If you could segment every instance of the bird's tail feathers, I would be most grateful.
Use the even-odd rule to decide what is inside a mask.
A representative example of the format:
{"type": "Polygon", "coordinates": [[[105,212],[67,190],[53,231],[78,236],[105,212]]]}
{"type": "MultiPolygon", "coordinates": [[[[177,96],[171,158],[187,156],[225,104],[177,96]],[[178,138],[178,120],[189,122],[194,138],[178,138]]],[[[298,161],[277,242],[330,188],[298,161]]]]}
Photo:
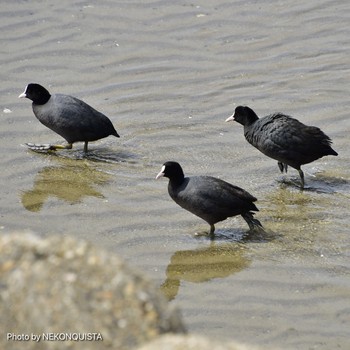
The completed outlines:
{"type": "Polygon", "coordinates": [[[250,212],[246,212],[246,213],[240,215],[243,217],[243,218],[247,223],[251,231],[259,230],[260,232],[261,228],[263,231],[263,227],[262,225],[258,219],[254,218],[254,213],[250,212]]]}

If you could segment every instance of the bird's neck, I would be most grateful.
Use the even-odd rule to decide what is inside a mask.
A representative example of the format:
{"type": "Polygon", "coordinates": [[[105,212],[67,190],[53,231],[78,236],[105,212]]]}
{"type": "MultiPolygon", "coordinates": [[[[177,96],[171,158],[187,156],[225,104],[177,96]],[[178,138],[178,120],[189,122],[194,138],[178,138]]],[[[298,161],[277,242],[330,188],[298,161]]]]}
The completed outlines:
{"type": "Polygon", "coordinates": [[[48,92],[47,94],[43,94],[35,99],[35,101],[33,101],[33,105],[43,105],[45,104],[50,100],[51,96],[48,92]]]}
{"type": "Polygon", "coordinates": [[[170,178],[169,181],[169,186],[174,187],[180,186],[183,182],[184,180],[184,176],[182,173],[182,176],[178,176],[170,178]]]}
{"type": "Polygon", "coordinates": [[[254,124],[259,120],[258,116],[255,114],[253,115],[251,115],[247,118],[246,119],[244,126],[249,127],[254,124]]]}

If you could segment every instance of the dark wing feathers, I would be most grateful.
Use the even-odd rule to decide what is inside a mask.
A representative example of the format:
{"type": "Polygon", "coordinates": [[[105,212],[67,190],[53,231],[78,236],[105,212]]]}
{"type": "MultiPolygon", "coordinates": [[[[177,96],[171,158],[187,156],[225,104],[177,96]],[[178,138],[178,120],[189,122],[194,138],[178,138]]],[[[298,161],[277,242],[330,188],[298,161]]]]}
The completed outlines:
{"type": "Polygon", "coordinates": [[[280,113],[276,113],[262,118],[256,121],[251,127],[245,128],[245,134],[247,141],[266,155],[270,157],[296,167],[308,163],[321,157],[327,154],[332,154],[336,153],[330,147],[331,142],[330,138],[326,135],[317,127],[305,125],[296,119],[280,113]]]}
{"type": "Polygon", "coordinates": [[[190,184],[193,183],[193,186],[188,186],[193,188],[195,192],[199,192],[207,198],[209,198],[215,201],[219,201],[225,199],[232,198],[232,200],[237,199],[244,201],[252,202],[257,200],[256,198],[243,189],[220,179],[209,176],[194,176],[189,178],[190,184]]]}
{"type": "Polygon", "coordinates": [[[44,105],[33,105],[33,109],[35,114],[42,123],[46,126],[62,136],[69,142],[84,141],[92,141],[111,135],[115,135],[116,132],[111,122],[107,117],[84,102],[72,96],[60,94],[56,94],[51,96],[50,100],[44,105]]]}
{"type": "Polygon", "coordinates": [[[230,184],[222,180],[208,176],[195,176],[191,177],[186,177],[182,185],[173,189],[169,185],[169,193],[175,202],[185,209],[202,218],[211,224],[225,219],[228,217],[238,215],[251,211],[259,211],[253,202],[257,199],[246,191],[236,186],[230,184]]]}

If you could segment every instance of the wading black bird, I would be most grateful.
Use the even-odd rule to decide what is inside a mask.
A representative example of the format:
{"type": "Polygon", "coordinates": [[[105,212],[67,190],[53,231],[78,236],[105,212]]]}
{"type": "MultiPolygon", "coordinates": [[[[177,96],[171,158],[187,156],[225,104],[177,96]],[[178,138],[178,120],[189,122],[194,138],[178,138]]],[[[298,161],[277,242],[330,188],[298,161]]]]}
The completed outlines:
{"type": "Polygon", "coordinates": [[[88,142],[101,139],[111,135],[120,137],[108,117],[93,108],[84,102],[72,96],[61,94],[55,94],[51,95],[44,87],[38,84],[31,83],[27,85],[24,92],[18,98],[25,97],[33,101],[32,106],[33,111],[38,120],[44,125],[63,137],[67,141],[68,145],[33,144],[27,143],[28,147],[33,150],[46,150],[71,149],[74,142],[84,142],[84,152],[88,152],[88,142]]]}
{"type": "Polygon", "coordinates": [[[308,126],[289,116],[279,113],[272,114],[259,119],[255,112],[251,108],[244,106],[238,106],[232,116],[226,119],[226,121],[236,121],[244,126],[244,133],[246,140],[264,154],[278,161],[278,165],[281,172],[287,172],[288,165],[298,170],[301,180],[301,187],[304,188],[304,174],[301,169],[301,165],[307,164],[327,155],[339,155],[331,147],[332,140],[318,128],[313,126],[308,126]]]}
{"type": "Polygon", "coordinates": [[[248,225],[251,230],[262,228],[261,223],[253,217],[253,212],[258,210],[254,203],[257,199],[246,191],[220,179],[209,176],[197,176],[185,177],[182,169],[179,163],[170,161],[163,164],[160,173],[155,177],[158,179],[163,176],[169,178],[168,191],[170,196],[177,204],[206,221],[210,226],[210,235],[212,238],[215,230],[214,224],[218,222],[237,215],[241,215],[248,225]]]}

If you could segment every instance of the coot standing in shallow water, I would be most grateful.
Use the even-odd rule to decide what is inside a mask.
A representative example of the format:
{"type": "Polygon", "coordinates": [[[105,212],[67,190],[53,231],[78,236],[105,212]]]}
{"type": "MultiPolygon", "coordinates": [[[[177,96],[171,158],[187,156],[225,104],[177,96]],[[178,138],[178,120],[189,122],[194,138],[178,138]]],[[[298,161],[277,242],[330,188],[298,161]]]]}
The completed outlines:
{"type": "Polygon", "coordinates": [[[60,94],[55,94],[51,95],[44,87],[38,84],[31,83],[27,85],[24,92],[18,98],[25,97],[33,101],[32,106],[33,111],[38,120],[44,125],[63,137],[67,141],[68,145],[40,145],[27,143],[28,147],[34,150],[46,150],[71,149],[74,142],[84,142],[84,152],[88,151],[88,142],[95,141],[110,135],[120,137],[111,122],[105,115],[99,112],[84,102],[72,96],[60,94]]]}
{"type": "Polygon", "coordinates": [[[253,212],[258,210],[254,203],[257,199],[246,191],[238,187],[228,183],[220,179],[209,176],[197,176],[185,177],[182,169],[179,163],[170,161],[163,164],[162,169],[156,177],[158,179],[163,176],[169,178],[168,191],[171,198],[180,206],[206,221],[210,226],[210,236],[213,237],[216,223],[232,216],[241,215],[248,225],[251,230],[262,229],[261,223],[253,217],[253,212]]]}
{"type": "Polygon", "coordinates": [[[327,155],[339,155],[331,147],[332,140],[318,128],[313,126],[308,126],[289,116],[279,113],[272,114],[259,119],[255,112],[251,108],[244,106],[238,106],[232,116],[226,119],[226,121],[236,121],[244,126],[244,133],[246,140],[264,154],[278,161],[278,165],[281,172],[287,172],[288,165],[298,170],[301,180],[301,187],[304,188],[304,174],[301,169],[301,165],[307,164],[327,155]]]}

